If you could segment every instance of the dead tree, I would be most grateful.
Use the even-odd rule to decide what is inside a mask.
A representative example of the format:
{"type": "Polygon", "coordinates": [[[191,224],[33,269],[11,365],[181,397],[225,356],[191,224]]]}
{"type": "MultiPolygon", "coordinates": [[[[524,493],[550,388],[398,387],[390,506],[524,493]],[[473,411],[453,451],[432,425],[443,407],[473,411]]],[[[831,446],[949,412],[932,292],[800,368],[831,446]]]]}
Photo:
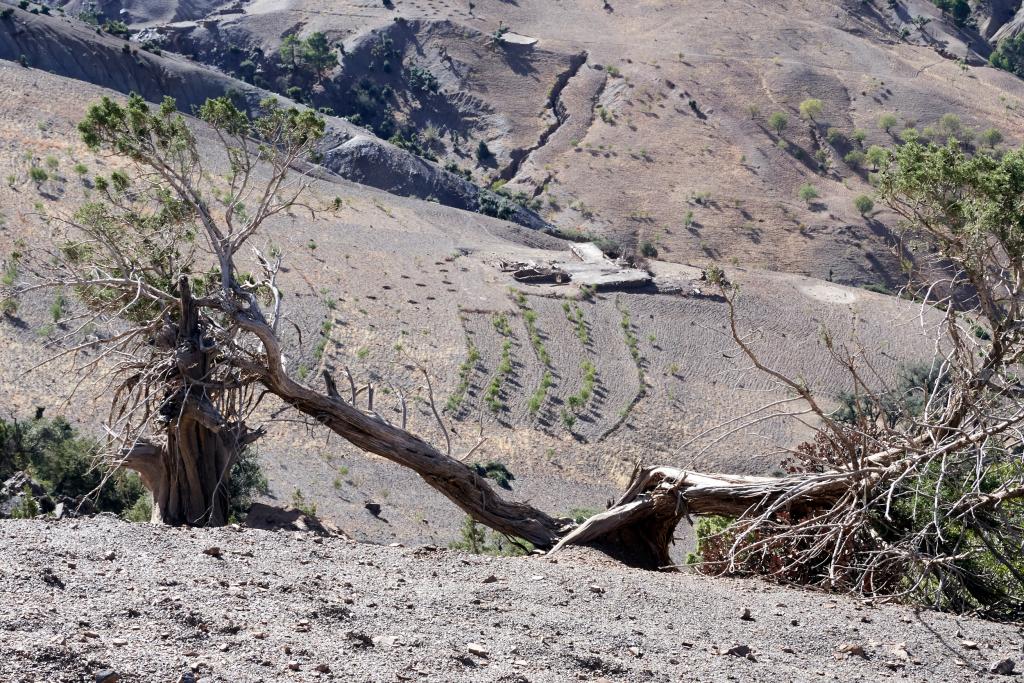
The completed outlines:
{"type": "Polygon", "coordinates": [[[75,290],[94,318],[118,322],[121,330],[104,341],[90,368],[109,361],[113,401],[109,431],[123,453],[118,464],[138,470],[154,495],[162,521],[212,525],[223,521],[225,479],[240,448],[263,433],[245,426],[260,393],[267,392],[360,448],[411,469],[478,522],[552,552],[571,544],[600,545],[634,566],[667,567],[674,528],[687,514],[731,517],[716,570],[753,573],[866,593],[932,592],[942,605],[962,608],[984,604],[990,595],[1011,603],[1021,595],[1021,503],[1024,497],[1021,433],[1024,391],[1016,373],[1024,352],[1024,241],[1017,237],[1024,213],[1015,201],[1024,191],[1024,159],[1020,153],[983,163],[908,144],[884,176],[883,195],[953,268],[947,283],[919,282],[913,292],[929,311],[940,310],[933,377],[912,411],[903,406],[888,420],[877,416],[908,399],[890,394],[826,334],[822,341],[850,372],[852,417],[846,421],[828,410],[803,382],[787,377],[763,363],[757,353],[758,330],[743,330],[732,305],[738,292],[713,268],[707,278],[725,294],[734,341],[754,365],[803,403],[820,428],[816,441],[796,451],[797,463],[787,477],[754,477],[698,473],[670,467],[639,467],[624,495],[605,511],[580,524],[502,497],[473,469],[355,400],[342,396],[329,375],[325,392],[292,378],[278,328],[283,302],[276,282],[282,256],[253,249],[254,274],[242,275],[236,257],[271,215],[298,205],[307,181],[298,166],[312,151],[324,125],[315,114],[265,103],[265,113],[250,119],[225,99],[211,100],[198,112],[227,155],[230,172],[221,185],[204,176],[195,135],[169,101],[154,112],[137,96],[123,106],[106,99],[91,109],[81,128],[87,144],[131,159],[134,174],[117,173],[99,183],[103,198],[64,220],[68,238],[54,257],[59,267],[32,287],[60,286],[75,290]],[[975,304],[966,309],[953,297],[969,287],[975,304]],[[994,179],[1014,178],[1002,196],[994,179]]]}

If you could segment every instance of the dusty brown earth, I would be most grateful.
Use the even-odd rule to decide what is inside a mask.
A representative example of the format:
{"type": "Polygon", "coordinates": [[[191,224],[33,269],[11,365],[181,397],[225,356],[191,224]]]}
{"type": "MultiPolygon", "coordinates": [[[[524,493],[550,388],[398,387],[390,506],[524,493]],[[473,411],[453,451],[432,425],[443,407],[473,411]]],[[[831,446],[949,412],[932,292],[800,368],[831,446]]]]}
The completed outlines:
{"type": "Polygon", "coordinates": [[[427,546],[389,548],[288,531],[163,529],[100,518],[75,522],[0,521],[0,653],[5,681],[74,683],[111,669],[125,681],[176,681],[189,674],[203,681],[548,681],[966,681],[1005,679],[984,672],[996,661],[1022,656],[1024,640],[1018,627],[786,589],[767,589],[759,582],[626,570],[590,553],[511,559],[484,558],[427,546]]]}

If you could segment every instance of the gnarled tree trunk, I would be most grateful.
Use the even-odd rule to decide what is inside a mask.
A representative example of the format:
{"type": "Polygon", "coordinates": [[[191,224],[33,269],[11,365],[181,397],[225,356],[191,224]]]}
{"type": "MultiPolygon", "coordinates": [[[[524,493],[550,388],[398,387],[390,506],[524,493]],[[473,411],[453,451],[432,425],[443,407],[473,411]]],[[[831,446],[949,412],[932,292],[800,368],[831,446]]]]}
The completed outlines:
{"type": "Polygon", "coordinates": [[[174,525],[217,526],[226,524],[229,516],[229,482],[231,468],[247,444],[259,437],[261,430],[249,431],[243,420],[231,420],[225,417],[215,404],[225,390],[209,377],[218,350],[206,341],[198,308],[192,298],[187,280],[180,282],[181,303],[178,323],[168,324],[154,343],[173,349],[173,360],[161,378],[163,385],[170,387],[160,409],[163,426],[162,441],[136,444],[126,455],[123,465],[139,472],[144,484],[153,494],[153,521],[174,525]]]}

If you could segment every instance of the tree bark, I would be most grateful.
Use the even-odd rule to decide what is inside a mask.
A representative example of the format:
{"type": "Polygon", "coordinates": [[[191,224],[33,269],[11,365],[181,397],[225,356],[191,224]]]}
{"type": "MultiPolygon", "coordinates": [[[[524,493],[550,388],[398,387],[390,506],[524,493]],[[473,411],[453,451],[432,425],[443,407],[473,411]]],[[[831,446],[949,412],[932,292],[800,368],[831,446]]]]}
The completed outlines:
{"type": "Polygon", "coordinates": [[[174,362],[166,371],[163,381],[169,388],[160,409],[163,426],[160,443],[139,443],[126,455],[123,465],[139,472],[144,484],[153,494],[153,522],[175,525],[220,526],[228,522],[230,505],[229,490],[230,471],[244,447],[263,432],[249,432],[243,421],[226,419],[214,404],[215,395],[209,377],[217,349],[204,345],[203,325],[187,281],[183,278],[180,284],[181,303],[178,322],[160,336],[173,345],[174,362]]]}

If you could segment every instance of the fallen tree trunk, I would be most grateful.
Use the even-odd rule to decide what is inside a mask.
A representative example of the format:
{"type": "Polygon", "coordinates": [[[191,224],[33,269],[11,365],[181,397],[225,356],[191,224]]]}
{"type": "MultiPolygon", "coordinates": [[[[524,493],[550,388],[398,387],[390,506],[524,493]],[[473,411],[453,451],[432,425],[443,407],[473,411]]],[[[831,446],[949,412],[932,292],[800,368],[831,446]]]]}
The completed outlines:
{"type": "Polygon", "coordinates": [[[739,516],[783,500],[785,505],[820,506],[829,504],[849,489],[850,480],[861,474],[848,472],[782,478],[704,474],[670,467],[637,469],[627,490],[609,509],[578,525],[570,519],[554,517],[528,504],[502,498],[474,469],[438,450],[424,440],[372,414],[362,411],[333,392],[322,394],[292,380],[285,370],[279,340],[254,307],[247,311],[234,313],[237,324],[260,339],[266,355],[262,362],[244,365],[246,370],[255,374],[263,385],[281,400],[314,419],[357,447],[411,469],[479,523],[501,533],[526,540],[538,548],[555,551],[572,544],[599,546],[628,564],[653,569],[672,565],[669,552],[677,523],[688,513],[739,516]]]}

